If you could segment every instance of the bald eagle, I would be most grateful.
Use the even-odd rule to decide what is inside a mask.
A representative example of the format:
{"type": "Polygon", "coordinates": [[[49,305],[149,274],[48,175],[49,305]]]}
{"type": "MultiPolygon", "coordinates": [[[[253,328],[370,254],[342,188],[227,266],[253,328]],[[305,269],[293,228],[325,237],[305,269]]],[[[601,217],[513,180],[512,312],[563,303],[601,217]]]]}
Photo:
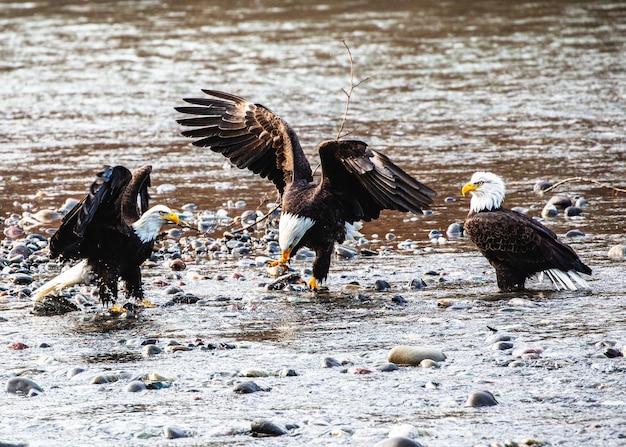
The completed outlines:
{"type": "Polygon", "coordinates": [[[80,282],[87,282],[93,276],[99,288],[100,299],[103,304],[116,303],[118,295],[118,279],[125,281],[127,298],[143,301],[143,293],[140,266],[151,254],[155,240],[162,226],[167,223],[179,224],[179,217],[166,206],[158,205],[148,209],[151,166],[143,166],[132,173],[123,166],[107,167],[98,174],[88,193],[64,218],[61,225],[51,238],[49,246],[51,257],[72,260],[82,259],[83,261],[54,278],[35,291],[33,297],[38,301],[50,293],[80,282]]]}
{"type": "Polygon", "coordinates": [[[577,290],[577,285],[583,288],[590,288],[579,273],[590,275],[592,270],[581,261],[573,249],[558,239],[556,234],[536,220],[525,215],[501,206],[505,195],[505,186],[503,180],[495,174],[486,172],[475,172],[469,182],[462,187],[462,195],[472,194],[469,213],[464,225],[465,231],[496,271],[498,288],[502,291],[520,291],[524,289],[526,279],[536,274],[545,273],[557,289],[577,290]]]}
{"type": "Polygon", "coordinates": [[[177,111],[196,117],[177,120],[178,124],[196,128],[181,132],[184,136],[195,138],[194,145],[208,148],[226,157],[239,168],[246,168],[274,183],[281,196],[281,214],[279,224],[279,243],[282,255],[277,264],[284,267],[297,250],[306,245],[317,252],[312,267],[312,277],[308,284],[313,291],[319,289],[318,282],[326,279],[335,242],[343,243],[346,233],[346,224],[378,218],[382,209],[419,213],[432,203],[435,192],[406,173],[383,154],[368,148],[364,142],[355,140],[327,140],[318,145],[322,174],[319,182],[315,183],[310,165],[305,156],[295,131],[287,122],[267,108],[231,94],[212,90],[201,90],[211,97],[183,99],[194,106],[175,107],[177,111]]]}

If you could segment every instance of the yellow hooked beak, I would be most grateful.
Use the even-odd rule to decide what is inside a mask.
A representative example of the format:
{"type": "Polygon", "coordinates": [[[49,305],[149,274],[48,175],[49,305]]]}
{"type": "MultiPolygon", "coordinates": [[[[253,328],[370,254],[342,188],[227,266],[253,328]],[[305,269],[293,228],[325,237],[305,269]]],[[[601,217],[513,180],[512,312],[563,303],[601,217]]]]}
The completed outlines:
{"type": "Polygon", "coordinates": [[[160,217],[167,222],[170,222],[175,224],[176,225],[180,224],[179,223],[179,216],[175,213],[174,212],[170,212],[170,213],[161,215],[163,216],[160,217]]]}
{"type": "Polygon", "coordinates": [[[462,191],[461,191],[463,196],[464,196],[469,192],[470,192],[474,191],[478,189],[478,186],[472,183],[468,183],[463,186],[462,191]]]}

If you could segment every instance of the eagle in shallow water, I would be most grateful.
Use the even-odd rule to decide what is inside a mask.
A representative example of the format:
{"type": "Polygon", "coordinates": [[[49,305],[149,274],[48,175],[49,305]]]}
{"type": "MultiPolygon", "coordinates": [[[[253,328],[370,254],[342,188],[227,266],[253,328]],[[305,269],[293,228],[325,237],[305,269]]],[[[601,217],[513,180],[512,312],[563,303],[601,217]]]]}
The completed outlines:
{"type": "Polygon", "coordinates": [[[51,257],[72,260],[83,259],[80,263],[57,276],[36,290],[33,297],[38,301],[50,293],[80,282],[88,282],[92,275],[99,287],[100,299],[104,305],[116,303],[118,295],[118,279],[125,281],[127,298],[143,301],[143,292],[140,265],[151,255],[155,240],[163,225],[167,223],[179,224],[179,216],[164,205],[156,205],[148,210],[151,166],[147,165],[131,172],[123,166],[107,167],[98,174],[88,193],[64,218],[61,225],[52,237],[49,246],[51,257]]]}
{"type": "Polygon", "coordinates": [[[327,140],[318,145],[322,174],[319,182],[315,183],[310,165],[305,156],[295,131],[287,122],[267,108],[231,94],[212,90],[202,90],[208,97],[183,99],[192,106],[176,107],[177,111],[196,117],[177,120],[178,124],[195,128],[181,132],[185,136],[196,139],[194,145],[208,148],[223,155],[239,168],[246,168],[273,182],[281,195],[281,214],[279,224],[279,243],[282,255],[278,264],[284,267],[300,247],[307,246],[317,253],[312,268],[312,277],[308,284],[313,291],[319,288],[318,282],[326,279],[335,242],[343,243],[346,233],[346,225],[362,220],[367,221],[378,218],[382,209],[419,213],[432,203],[435,192],[406,173],[383,154],[371,149],[363,142],[355,140],[327,140]]]}
{"type": "Polygon", "coordinates": [[[462,196],[471,193],[470,210],[464,225],[465,231],[494,268],[496,272],[498,288],[502,291],[520,291],[524,289],[526,279],[538,273],[545,273],[557,289],[577,290],[578,286],[582,288],[590,288],[586,282],[578,273],[590,275],[592,270],[581,261],[573,249],[559,240],[554,232],[536,220],[525,215],[501,206],[505,193],[505,184],[499,176],[486,172],[475,172],[469,182],[462,187],[462,196]]]}

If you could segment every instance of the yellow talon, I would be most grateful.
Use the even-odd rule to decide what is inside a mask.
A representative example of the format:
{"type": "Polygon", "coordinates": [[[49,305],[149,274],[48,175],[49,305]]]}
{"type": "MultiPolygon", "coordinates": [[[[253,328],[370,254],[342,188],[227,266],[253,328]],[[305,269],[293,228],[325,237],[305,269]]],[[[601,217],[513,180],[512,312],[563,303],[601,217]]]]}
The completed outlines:
{"type": "Polygon", "coordinates": [[[147,300],[143,299],[137,303],[139,305],[148,308],[153,308],[157,307],[155,304],[147,300]]]}
{"type": "Polygon", "coordinates": [[[311,279],[308,283],[309,288],[313,291],[316,291],[320,289],[320,287],[317,283],[317,281],[315,277],[313,275],[311,279]]]}

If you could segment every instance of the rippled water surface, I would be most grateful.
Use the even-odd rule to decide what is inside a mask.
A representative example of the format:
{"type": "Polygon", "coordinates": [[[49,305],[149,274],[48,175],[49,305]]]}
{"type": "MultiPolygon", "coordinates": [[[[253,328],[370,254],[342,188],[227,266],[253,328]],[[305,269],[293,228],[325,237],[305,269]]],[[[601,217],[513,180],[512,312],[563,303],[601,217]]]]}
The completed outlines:
{"type": "MultiPolygon", "coordinates": [[[[32,317],[29,300],[0,295],[0,380],[19,373],[35,379],[46,391],[36,398],[0,395],[3,411],[0,440],[38,445],[165,445],[161,427],[174,424],[194,433],[177,445],[372,445],[401,423],[413,425],[415,438],[425,446],[467,446],[533,438],[555,445],[626,445],[624,359],[605,359],[598,341],[626,344],[625,265],[607,260],[608,248],[624,241],[625,196],[589,182],[566,182],[556,192],[585,197],[590,204],[580,219],[557,218],[548,224],[560,235],[577,228],[587,235],[569,241],[594,271],[591,293],[550,292],[545,284],[531,283],[531,293],[498,295],[489,265],[464,238],[441,245],[429,243],[428,233],[464,219],[468,205],[459,190],[476,169],[492,170],[508,181],[507,206],[542,207],[547,198],[532,193],[535,181],[583,177],[626,189],[626,6],[620,2],[570,1],[536,2],[483,1],[311,2],[154,0],[118,2],[0,2],[0,217],[62,206],[67,197],[81,197],[102,164],[153,165],[153,200],[179,209],[192,202],[199,210],[216,210],[229,200],[244,200],[250,210],[276,199],[272,186],[248,172],[223,168],[223,158],[191,145],[179,132],[175,107],[204,87],[235,93],[271,108],[294,126],[314,166],[318,142],[336,136],[345,106],[350,69],[343,38],[354,56],[355,82],[367,79],[353,91],[346,128],[440,193],[431,215],[416,218],[388,212],[361,230],[377,249],[386,233],[416,241],[417,249],[401,250],[393,243],[377,257],[333,261],[327,294],[314,298],[305,293],[266,293],[258,284],[268,280],[263,269],[232,259],[202,265],[204,276],[226,280],[187,281],[184,290],[210,300],[208,305],[149,309],[135,325],[102,333],[84,324],[85,310],[60,317],[32,317]],[[404,368],[396,372],[359,375],[319,367],[322,357],[329,356],[371,369],[396,344],[435,345],[449,356],[440,369],[404,368]],[[80,365],[91,375],[126,371],[131,377],[155,371],[174,380],[170,389],[125,393],[123,381],[96,387],[86,379],[66,379],[65,371],[80,365]],[[151,338],[189,343],[198,339],[239,344],[236,350],[170,352],[145,360],[131,340],[151,338]],[[490,326],[514,335],[518,346],[541,346],[543,355],[519,368],[504,367],[510,356],[485,344],[490,326]],[[269,371],[294,367],[299,376],[254,379],[272,391],[243,396],[232,393],[232,374],[251,366],[269,371]],[[290,438],[252,438],[248,432],[250,420],[258,417],[299,425],[290,438]],[[461,405],[474,389],[490,389],[501,404],[487,409],[472,409],[461,405]],[[432,271],[446,274],[420,291],[409,289],[408,281],[432,271]],[[377,278],[391,282],[392,292],[376,293],[370,288],[377,278]],[[18,352],[2,347],[16,340],[32,347],[18,352]],[[401,294],[408,303],[395,305],[390,297],[401,294]],[[242,271],[246,281],[232,279],[232,270],[242,271]]],[[[164,266],[145,268],[145,285],[156,303],[168,301],[152,281],[168,273],[164,266]]],[[[309,263],[294,261],[294,268],[306,268],[309,263]]]]}

